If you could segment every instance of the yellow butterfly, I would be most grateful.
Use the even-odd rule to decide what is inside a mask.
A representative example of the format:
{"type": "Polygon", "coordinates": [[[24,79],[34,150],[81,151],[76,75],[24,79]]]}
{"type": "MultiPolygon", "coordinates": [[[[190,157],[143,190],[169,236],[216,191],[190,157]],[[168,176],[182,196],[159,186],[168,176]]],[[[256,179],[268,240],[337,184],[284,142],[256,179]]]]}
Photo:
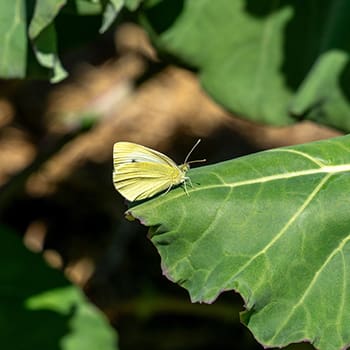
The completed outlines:
{"type": "Polygon", "coordinates": [[[186,181],[191,183],[190,178],[185,174],[189,169],[189,163],[205,161],[203,160],[188,162],[189,157],[200,141],[198,140],[186,157],[184,164],[178,165],[171,159],[167,156],[157,151],[141,145],[129,142],[118,142],[114,144],[113,153],[114,165],[113,180],[116,190],[129,201],[135,201],[149,198],[165,190],[168,192],[172,187],[180,184],[184,184],[186,193],[186,181]]]}

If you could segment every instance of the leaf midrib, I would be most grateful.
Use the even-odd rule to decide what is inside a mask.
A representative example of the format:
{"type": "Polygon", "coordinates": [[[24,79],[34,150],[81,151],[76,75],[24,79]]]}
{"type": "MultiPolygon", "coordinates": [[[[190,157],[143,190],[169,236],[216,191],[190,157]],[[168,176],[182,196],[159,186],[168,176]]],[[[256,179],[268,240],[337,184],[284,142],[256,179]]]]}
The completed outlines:
{"type": "MultiPolygon", "coordinates": [[[[344,164],[340,165],[326,166],[321,166],[315,169],[311,169],[275,174],[276,175],[265,176],[247,180],[232,182],[225,182],[216,172],[211,174],[215,176],[222,182],[220,184],[202,185],[197,187],[195,186],[188,190],[188,194],[194,193],[199,191],[220,188],[232,188],[249,185],[269,182],[292,178],[297,177],[313,175],[320,174],[334,174],[346,172],[350,172],[350,164],[344,164]]],[[[170,196],[166,198],[163,197],[162,200],[154,204],[154,208],[164,205],[164,203],[168,202],[186,195],[186,193],[179,192],[177,195],[170,196]]],[[[145,202],[147,203],[140,204],[140,206],[149,205],[149,203],[145,202]]]]}
{"type": "Polygon", "coordinates": [[[323,166],[317,169],[310,169],[306,170],[289,172],[272,175],[241,181],[234,182],[230,183],[226,182],[219,176],[215,174],[222,182],[222,184],[219,184],[203,186],[197,189],[194,189],[190,192],[194,192],[197,190],[213,188],[224,187],[236,187],[260,183],[268,182],[276,180],[286,179],[295,177],[312,175],[319,174],[333,174],[350,171],[350,164],[341,164],[343,165],[327,166],[323,166]]]}

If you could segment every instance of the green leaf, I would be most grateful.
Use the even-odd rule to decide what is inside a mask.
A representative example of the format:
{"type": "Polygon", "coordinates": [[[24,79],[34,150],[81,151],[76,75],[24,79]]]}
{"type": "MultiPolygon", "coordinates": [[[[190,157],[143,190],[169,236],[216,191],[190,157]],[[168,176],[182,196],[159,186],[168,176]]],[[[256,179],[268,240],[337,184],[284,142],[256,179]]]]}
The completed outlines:
{"type": "Polygon", "coordinates": [[[41,32],[45,28],[49,26],[53,21],[67,1],[68,0],[36,0],[34,14],[29,27],[29,37],[34,40],[41,32]]]}
{"type": "Polygon", "coordinates": [[[27,299],[25,304],[29,310],[55,310],[58,314],[67,315],[72,314],[69,324],[70,332],[65,335],[61,340],[63,350],[75,350],[79,349],[86,350],[94,350],[98,348],[115,350],[116,340],[113,332],[104,317],[98,317],[100,312],[92,305],[87,302],[80,291],[76,288],[72,286],[67,286],[69,287],[51,290],[27,299]]]}
{"type": "Polygon", "coordinates": [[[129,10],[130,11],[135,11],[140,5],[144,0],[123,0],[125,1],[125,5],[129,10]]]}
{"type": "Polygon", "coordinates": [[[106,2],[105,8],[103,14],[103,20],[102,25],[100,29],[100,33],[104,32],[108,29],[115,19],[124,5],[124,0],[110,0],[106,2]]]}
{"type": "Polygon", "coordinates": [[[74,3],[74,13],[82,16],[93,15],[97,15],[101,13],[102,11],[102,6],[100,2],[100,1],[79,0],[74,0],[67,4],[69,5],[74,3]]]}
{"type": "Polygon", "coordinates": [[[54,83],[63,80],[67,75],[67,73],[63,67],[59,59],[57,49],[56,31],[54,25],[50,24],[41,31],[34,41],[33,45],[33,49],[35,54],[38,61],[43,67],[48,68],[51,72],[51,77],[50,81],[54,83]]]}
{"type": "MultiPolygon", "coordinates": [[[[313,66],[308,76],[301,85],[296,95],[292,101],[290,108],[290,112],[296,116],[306,115],[310,119],[320,123],[329,124],[344,130],[350,130],[350,119],[343,117],[348,115],[348,100],[339,83],[339,79],[343,74],[346,69],[348,62],[348,54],[340,50],[329,50],[320,56],[313,66]],[[331,122],[328,121],[329,117],[331,117],[331,122]]],[[[345,83],[348,85],[350,80],[345,83]]]]}
{"type": "Polygon", "coordinates": [[[143,0],[104,0],[105,4],[104,5],[102,25],[99,31],[102,33],[106,31],[111,25],[117,17],[123,7],[125,7],[130,11],[135,11],[139,6],[142,1],[143,0]]]}
{"type": "Polygon", "coordinates": [[[4,1],[0,2],[0,77],[9,78],[23,78],[26,73],[27,47],[26,30],[26,1],[22,0],[14,0],[12,1],[4,1]]]}
{"type": "Polygon", "coordinates": [[[58,56],[56,32],[54,24],[54,20],[55,18],[66,3],[66,0],[56,1],[58,0],[37,0],[35,5],[34,14],[29,27],[29,36],[33,44],[33,50],[37,59],[40,64],[51,72],[51,82],[58,82],[62,80],[67,76],[67,72],[63,68],[58,56]]]}
{"type": "Polygon", "coordinates": [[[31,253],[24,248],[18,237],[0,225],[0,262],[2,267],[0,271],[0,312],[1,346],[5,349],[13,349],[20,350],[25,349],[80,350],[101,349],[116,350],[116,335],[101,312],[87,301],[78,288],[67,282],[59,271],[51,269],[44,263],[39,255],[31,253]]]}
{"type": "Polygon", "coordinates": [[[346,0],[333,1],[323,0],[316,2],[312,0],[300,1],[248,0],[203,0],[199,1],[183,0],[149,0],[145,2],[142,20],[160,50],[172,55],[187,65],[197,70],[203,87],[217,101],[230,111],[255,121],[278,125],[290,124],[298,119],[308,118],[350,132],[350,70],[349,59],[350,43],[348,39],[350,35],[350,2],[346,0]]]}
{"type": "Polygon", "coordinates": [[[350,276],[347,272],[350,268],[350,203],[348,189],[350,185],[350,135],[319,142],[272,150],[213,165],[196,168],[187,172],[194,187],[188,187],[189,197],[181,187],[130,208],[128,213],[150,227],[150,238],[161,254],[163,273],[171,280],[186,288],[193,302],[212,302],[224,291],[234,290],[241,294],[245,302],[246,312],[241,316],[258,341],[269,347],[281,347],[293,342],[310,341],[319,349],[344,349],[350,342],[350,300],[349,296],[350,276]]]}

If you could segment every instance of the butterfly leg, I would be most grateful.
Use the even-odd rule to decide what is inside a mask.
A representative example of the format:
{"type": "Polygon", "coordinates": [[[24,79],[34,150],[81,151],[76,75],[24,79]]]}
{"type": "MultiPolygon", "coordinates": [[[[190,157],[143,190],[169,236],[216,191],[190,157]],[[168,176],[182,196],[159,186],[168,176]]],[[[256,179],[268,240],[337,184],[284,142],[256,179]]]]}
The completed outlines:
{"type": "Polygon", "coordinates": [[[189,194],[187,190],[186,181],[184,183],[184,189],[187,196],[189,196],[189,194]]]}
{"type": "MultiPolygon", "coordinates": [[[[193,187],[193,185],[191,179],[189,177],[185,177],[185,180],[183,181],[183,185],[185,192],[187,196],[190,196],[188,192],[186,182],[188,181],[191,187],[193,187]]],[[[173,185],[171,184],[163,194],[162,192],[162,196],[165,195],[172,189],[173,185]]]]}
{"type": "Polygon", "coordinates": [[[171,189],[173,186],[174,185],[170,185],[167,189],[162,195],[162,196],[167,194],[171,189]]]}
{"type": "Polygon", "coordinates": [[[185,177],[184,181],[183,182],[184,189],[186,193],[187,196],[190,196],[188,192],[186,182],[188,181],[191,187],[193,187],[193,185],[190,178],[189,177],[185,177]]]}
{"type": "Polygon", "coordinates": [[[193,188],[193,184],[190,178],[191,177],[187,177],[186,176],[185,181],[188,181],[191,187],[193,188]]]}

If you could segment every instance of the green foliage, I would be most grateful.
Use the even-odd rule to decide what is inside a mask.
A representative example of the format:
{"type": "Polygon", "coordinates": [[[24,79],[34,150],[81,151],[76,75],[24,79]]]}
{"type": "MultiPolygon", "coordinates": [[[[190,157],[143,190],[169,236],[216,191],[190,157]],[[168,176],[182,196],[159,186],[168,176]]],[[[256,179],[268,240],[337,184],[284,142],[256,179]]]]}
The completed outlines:
{"type": "MultiPolygon", "coordinates": [[[[57,20],[59,16],[72,15],[76,17],[75,23],[76,27],[82,27],[78,41],[83,42],[86,38],[82,34],[83,30],[87,31],[90,40],[93,35],[83,19],[85,17],[96,17],[99,22],[100,32],[106,31],[113,22],[123,7],[135,10],[142,0],[100,0],[96,1],[90,0],[16,0],[14,1],[3,1],[0,5],[0,77],[5,79],[14,78],[30,78],[43,77],[48,78],[53,82],[57,82],[65,78],[67,74],[61,63],[59,56],[63,52],[59,52],[59,48],[66,47],[71,33],[67,32],[63,35],[58,35],[57,20]]],[[[69,25],[66,30],[70,30],[69,25]]]]}
{"type": "Polygon", "coordinates": [[[59,272],[50,268],[44,263],[39,255],[27,251],[16,236],[11,232],[0,226],[0,258],[1,262],[0,279],[1,283],[0,292],[1,297],[0,310],[1,346],[6,349],[27,350],[35,349],[90,350],[100,349],[111,350],[116,350],[116,335],[106,319],[95,307],[86,300],[78,288],[68,283],[59,272]]]}
{"type": "MultiPolygon", "coordinates": [[[[150,227],[150,235],[161,256],[163,271],[172,280],[187,289],[193,301],[212,303],[223,291],[235,290],[243,296],[246,309],[241,318],[264,346],[284,346],[290,343],[308,340],[320,349],[342,349],[350,343],[350,302],[347,289],[350,281],[346,272],[350,264],[348,248],[350,221],[347,209],[350,163],[350,136],[332,140],[270,151],[188,171],[193,184],[187,197],[182,187],[130,208],[129,213],[150,227]]],[[[349,16],[350,4],[347,0],[331,1],[217,0],[147,0],[140,18],[159,49],[197,71],[203,86],[212,97],[230,111],[255,121],[276,125],[287,125],[303,119],[313,120],[350,132],[349,16]]],[[[115,335],[105,319],[82,295],[78,289],[67,282],[60,273],[47,267],[39,256],[26,251],[16,236],[0,227],[1,273],[1,340],[4,348],[29,349],[115,349],[115,335]]],[[[143,0],[15,0],[0,2],[0,78],[46,77],[55,82],[62,80],[67,74],[60,60],[63,50],[77,45],[108,29],[124,8],[134,12],[143,0]]]]}
{"type": "Polygon", "coordinates": [[[316,2],[312,0],[303,1],[245,0],[202,0],[198,1],[184,0],[154,0],[146,2],[147,8],[142,15],[142,22],[152,36],[158,48],[197,70],[203,86],[212,97],[229,110],[246,118],[269,124],[284,125],[306,118],[350,132],[350,112],[349,93],[350,89],[349,58],[349,34],[350,3],[346,0],[336,1],[321,0],[316,2]]]}
{"type": "Polygon", "coordinates": [[[297,146],[272,150],[213,165],[196,168],[188,173],[193,184],[188,197],[181,187],[131,208],[128,213],[149,227],[151,239],[161,255],[163,272],[170,279],[187,289],[193,301],[212,303],[223,291],[235,290],[243,296],[247,310],[241,317],[263,346],[280,347],[293,342],[308,340],[320,349],[341,349],[350,343],[350,300],[348,296],[350,257],[349,231],[350,225],[348,188],[350,184],[350,135],[339,138],[297,146]]]}

